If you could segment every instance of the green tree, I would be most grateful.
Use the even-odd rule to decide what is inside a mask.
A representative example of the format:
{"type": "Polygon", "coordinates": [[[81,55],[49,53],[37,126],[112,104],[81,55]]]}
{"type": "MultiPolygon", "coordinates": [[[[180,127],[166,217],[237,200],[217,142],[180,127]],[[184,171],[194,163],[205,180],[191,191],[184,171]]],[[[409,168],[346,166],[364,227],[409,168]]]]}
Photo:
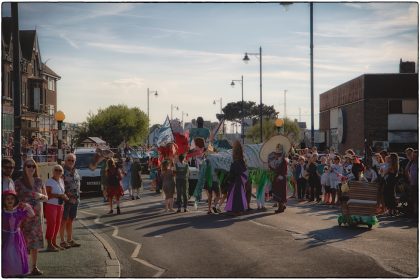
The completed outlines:
{"type": "MultiPolygon", "coordinates": [[[[236,102],[232,102],[227,104],[222,110],[224,114],[217,114],[216,116],[220,121],[224,115],[225,120],[240,123],[242,118],[242,101],[238,101],[236,102]]],[[[255,122],[255,120],[259,119],[259,105],[252,101],[244,101],[244,118],[252,118],[255,122]]],[[[263,104],[263,117],[268,118],[274,118],[277,116],[278,112],[275,111],[274,106],[268,106],[263,104]]]]}
{"type": "MultiPolygon", "coordinates": [[[[297,122],[286,118],[284,119],[283,130],[284,130],[283,134],[287,136],[292,143],[296,144],[300,143],[300,129],[297,122]]],[[[263,141],[267,140],[278,133],[278,129],[275,125],[275,119],[264,119],[263,122],[263,141]]],[[[249,128],[247,132],[246,137],[254,143],[259,143],[260,137],[260,127],[259,122],[249,128]]]]}
{"type": "Polygon", "coordinates": [[[129,108],[125,105],[113,105],[103,109],[99,109],[97,114],[90,114],[87,119],[86,123],[81,128],[78,137],[79,143],[87,137],[99,137],[106,141],[112,147],[118,146],[121,142],[126,141],[131,145],[137,144],[143,142],[147,138],[148,120],[147,115],[138,108],[129,108]]]}

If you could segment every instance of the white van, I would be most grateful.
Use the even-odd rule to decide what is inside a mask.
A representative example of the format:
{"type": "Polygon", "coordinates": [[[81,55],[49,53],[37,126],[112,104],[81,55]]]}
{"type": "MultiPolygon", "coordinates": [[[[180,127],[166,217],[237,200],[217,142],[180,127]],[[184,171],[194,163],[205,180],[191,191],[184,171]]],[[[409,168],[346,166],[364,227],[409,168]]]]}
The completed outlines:
{"type": "Polygon", "coordinates": [[[93,161],[94,157],[96,154],[96,148],[76,148],[74,152],[76,156],[76,160],[75,167],[81,177],[81,192],[83,193],[90,192],[94,192],[101,193],[101,169],[105,162],[106,161],[102,161],[95,167],[97,168],[93,170],[89,168],[90,165],[93,161]]]}

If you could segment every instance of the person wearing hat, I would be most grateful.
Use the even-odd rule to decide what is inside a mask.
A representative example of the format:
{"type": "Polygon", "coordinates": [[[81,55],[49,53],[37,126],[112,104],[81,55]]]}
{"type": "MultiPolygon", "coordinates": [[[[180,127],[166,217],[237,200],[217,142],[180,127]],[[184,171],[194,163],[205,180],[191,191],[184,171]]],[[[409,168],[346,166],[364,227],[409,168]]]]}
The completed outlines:
{"type": "Polygon", "coordinates": [[[20,229],[22,221],[28,217],[32,217],[35,215],[31,205],[24,203],[18,203],[17,193],[13,190],[7,190],[2,192],[2,204],[3,208],[2,215],[2,277],[20,277],[29,274],[29,266],[26,243],[23,234],[20,229]]]}
{"type": "Polygon", "coordinates": [[[286,182],[287,175],[287,171],[288,163],[286,159],[286,156],[283,149],[283,145],[279,143],[276,146],[275,151],[269,154],[268,159],[268,165],[270,170],[274,172],[274,177],[272,183],[272,190],[273,200],[277,202],[278,208],[274,213],[282,213],[286,209],[287,197],[287,180],[286,182]]]}

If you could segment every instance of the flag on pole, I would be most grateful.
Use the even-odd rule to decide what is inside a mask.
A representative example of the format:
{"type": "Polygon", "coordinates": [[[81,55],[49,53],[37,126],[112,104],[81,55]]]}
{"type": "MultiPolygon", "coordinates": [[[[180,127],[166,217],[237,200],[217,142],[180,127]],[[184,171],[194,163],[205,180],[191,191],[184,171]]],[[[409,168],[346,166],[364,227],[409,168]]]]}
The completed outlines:
{"type": "Polygon", "coordinates": [[[168,115],[164,123],[160,129],[159,128],[159,132],[157,136],[158,137],[156,142],[157,146],[165,146],[170,143],[174,143],[174,139],[170,123],[170,122],[168,115]]]}
{"type": "Polygon", "coordinates": [[[215,139],[218,132],[220,128],[223,124],[224,122],[224,118],[223,118],[216,127],[214,127],[210,135],[210,142],[213,142],[215,139]]]}

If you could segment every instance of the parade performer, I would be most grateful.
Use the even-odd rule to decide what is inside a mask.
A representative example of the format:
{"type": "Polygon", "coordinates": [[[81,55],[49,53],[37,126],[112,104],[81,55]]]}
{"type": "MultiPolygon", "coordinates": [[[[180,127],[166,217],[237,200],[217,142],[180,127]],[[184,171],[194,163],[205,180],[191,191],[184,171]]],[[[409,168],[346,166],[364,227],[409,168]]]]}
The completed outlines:
{"type": "Polygon", "coordinates": [[[272,180],[272,188],[273,200],[277,202],[278,209],[274,213],[282,213],[286,209],[287,197],[287,172],[288,166],[287,155],[291,148],[291,144],[289,139],[285,136],[281,135],[276,135],[271,138],[265,142],[261,149],[260,154],[260,159],[268,163],[268,167],[274,174],[272,180]]]}
{"type": "Polygon", "coordinates": [[[33,217],[35,214],[31,206],[26,203],[18,203],[18,199],[15,190],[7,190],[2,193],[2,203],[3,207],[2,216],[2,277],[21,277],[29,273],[29,269],[27,249],[23,234],[20,229],[22,221],[28,217],[33,217]]]}
{"type": "Polygon", "coordinates": [[[207,192],[208,202],[208,210],[207,214],[212,214],[211,210],[213,209],[214,213],[219,213],[218,208],[218,204],[220,197],[220,189],[218,179],[215,171],[209,159],[205,159],[205,173],[204,188],[207,192]],[[212,203],[213,195],[214,193],[214,203],[212,208],[212,203]]]}
{"type": "Polygon", "coordinates": [[[142,187],[141,169],[140,160],[139,158],[134,158],[134,161],[131,168],[131,183],[130,188],[131,198],[132,200],[136,199],[140,199],[140,191],[142,187]],[[136,196],[134,196],[134,192],[136,192],[136,196]]]}
{"type": "Polygon", "coordinates": [[[195,201],[194,206],[196,210],[198,206],[198,202],[200,202],[202,198],[202,191],[204,187],[205,176],[206,166],[205,159],[202,163],[200,159],[196,159],[196,162],[199,169],[199,173],[198,178],[194,192],[193,197],[194,195],[195,201]]]}
{"type": "Polygon", "coordinates": [[[122,182],[123,190],[124,192],[128,190],[129,192],[129,196],[130,194],[132,198],[134,201],[134,198],[132,194],[131,185],[131,174],[132,162],[129,156],[127,156],[126,159],[123,164],[123,172],[124,178],[123,176],[122,182]]]}
{"type": "Polygon", "coordinates": [[[165,212],[172,211],[170,212],[175,212],[173,208],[173,198],[175,191],[175,183],[173,170],[170,167],[170,161],[166,160],[162,162],[162,175],[161,173],[162,179],[162,188],[165,195],[165,212]]]}
{"type": "Polygon", "coordinates": [[[107,177],[107,192],[110,209],[111,210],[107,213],[112,215],[113,211],[113,197],[115,197],[117,206],[117,214],[120,214],[120,197],[124,195],[123,189],[121,185],[122,173],[121,169],[116,166],[116,164],[113,159],[108,159],[107,163],[107,167],[105,173],[107,177]]]}
{"type": "Polygon", "coordinates": [[[223,170],[218,170],[217,172],[218,180],[220,185],[221,197],[218,205],[217,212],[221,212],[221,209],[220,209],[226,200],[227,198],[228,190],[230,182],[229,181],[229,177],[227,172],[223,170]]]}
{"type": "Polygon", "coordinates": [[[181,206],[183,206],[184,210],[184,212],[187,212],[188,193],[188,189],[189,185],[188,186],[189,168],[188,163],[184,162],[184,155],[180,155],[179,158],[179,162],[175,163],[176,176],[176,180],[177,202],[178,208],[177,213],[181,212],[181,206]]]}
{"type": "Polygon", "coordinates": [[[230,171],[229,174],[231,183],[228,191],[228,195],[225,210],[229,212],[233,212],[235,214],[240,214],[248,209],[245,186],[248,180],[248,172],[246,164],[245,164],[242,146],[239,141],[235,141],[233,147],[232,152],[233,162],[230,167],[230,171]]]}
{"type": "Polygon", "coordinates": [[[250,176],[252,179],[252,183],[254,186],[256,190],[257,209],[260,210],[266,210],[265,205],[265,197],[271,189],[271,184],[270,180],[269,175],[266,170],[257,170],[250,174],[250,176]]]}
{"type": "Polygon", "coordinates": [[[206,148],[210,135],[210,131],[208,128],[204,128],[204,121],[202,117],[198,117],[197,120],[197,128],[191,128],[189,132],[189,143],[191,146],[193,142],[193,149],[191,149],[187,155],[187,159],[197,157],[202,157],[207,147],[206,148]]]}

